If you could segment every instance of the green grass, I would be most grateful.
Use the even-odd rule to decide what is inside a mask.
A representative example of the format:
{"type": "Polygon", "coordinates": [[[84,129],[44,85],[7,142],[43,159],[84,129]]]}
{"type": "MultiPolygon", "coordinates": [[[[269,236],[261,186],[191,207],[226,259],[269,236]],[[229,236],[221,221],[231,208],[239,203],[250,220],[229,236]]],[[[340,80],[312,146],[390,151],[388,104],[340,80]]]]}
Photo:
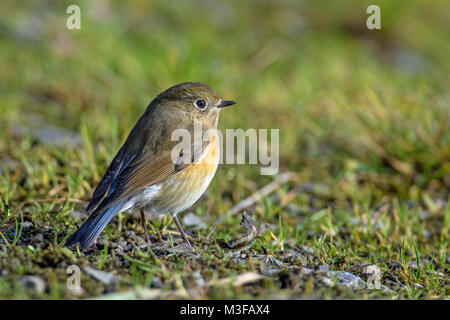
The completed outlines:
{"type": "MultiPolygon", "coordinates": [[[[66,289],[68,265],[88,266],[115,274],[122,279],[113,290],[119,293],[132,287],[149,288],[157,277],[166,296],[220,299],[233,298],[336,298],[441,299],[449,296],[450,162],[450,81],[450,36],[446,18],[449,7],[447,1],[376,1],[381,8],[382,30],[370,31],[365,26],[367,1],[267,1],[237,2],[199,1],[195,3],[158,1],[143,4],[108,1],[100,3],[81,0],[82,30],[65,29],[67,2],[29,2],[19,8],[14,1],[2,1],[0,13],[0,59],[2,67],[0,91],[0,299],[59,299],[95,297],[111,291],[107,286],[83,273],[81,282],[84,292],[76,297],[66,289]],[[217,245],[217,239],[230,240],[242,231],[239,215],[225,218],[208,241],[208,229],[196,229],[191,233],[202,255],[199,260],[174,253],[162,255],[149,249],[121,250],[105,245],[81,254],[60,247],[65,238],[83,221],[79,217],[104,171],[150,100],[159,92],[182,81],[201,81],[213,87],[225,98],[238,101],[238,105],[222,113],[219,128],[280,128],[280,172],[295,171],[299,180],[287,184],[255,205],[253,215],[258,223],[265,222],[271,231],[254,241],[244,254],[264,254],[285,262],[288,251],[305,245],[315,250],[313,254],[286,264],[314,268],[326,263],[333,270],[345,270],[363,276],[358,266],[375,262],[382,272],[381,282],[392,291],[347,289],[322,285],[318,274],[303,275],[291,268],[253,284],[241,286],[197,285],[192,275],[198,270],[206,283],[250,271],[261,273],[262,262],[254,257],[237,261],[228,250],[217,245]],[[57,145],[45,140],[39,130],[49,126],[67,131],[72,143],[57,145]],[[20,280],[23,275],[39,275],[47,284],[42,293],[22,288],[20,280]],[[416,269],[407,263],[420,260],[416,269]],[[43,241],[33,238],[41,233],[43,241]]],[[[208,227],[234,205],[273,179],[259,175],[258,165],[221,165],[205,198],[191,209],[208,227]]],[[[129,230],[142,235],[138,215],[120,214],[100,237],[116,244],[127,239],[129,230]]],[[[155,237],[171,246],[180,240],[169,217],[148,226],[155,237]]]]}

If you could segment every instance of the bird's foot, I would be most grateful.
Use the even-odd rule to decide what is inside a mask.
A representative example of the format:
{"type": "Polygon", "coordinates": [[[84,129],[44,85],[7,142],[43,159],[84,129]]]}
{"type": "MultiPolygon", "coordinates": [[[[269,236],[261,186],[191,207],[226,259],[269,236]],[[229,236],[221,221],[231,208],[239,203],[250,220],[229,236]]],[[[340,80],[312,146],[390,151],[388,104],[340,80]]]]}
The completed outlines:
{"type": "Polygon", "coordinates": [[[187,238],[184,238],[185,242],[189,247],[195,254],[195,256],[193,257],[197,258],[201,257],[201,254],[200,253],[195,246],[192,246],[190,242],[187,238]]]}

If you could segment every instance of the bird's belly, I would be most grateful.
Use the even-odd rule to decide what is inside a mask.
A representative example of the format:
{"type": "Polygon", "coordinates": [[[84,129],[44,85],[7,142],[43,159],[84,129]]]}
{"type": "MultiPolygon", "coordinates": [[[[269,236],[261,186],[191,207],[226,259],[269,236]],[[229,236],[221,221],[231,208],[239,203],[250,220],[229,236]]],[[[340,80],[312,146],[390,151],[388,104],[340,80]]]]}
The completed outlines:
{"type": "Polygon", "coordinates": [[[129,210],[133,208],[141,208],[146,206],[151,200],[157,196],[161,189],[161,185],[152,185],[129,199],[121,208],[120,211],[125,211],[129,210]]]}
{"type": "Polygon", "coordinates": [[[170,213],[175,214],[184,210],[192,206],[201,196],[205,192],[216,172],[219,160],[219,147],[215,140],[212,140],[209,145],[204,155],[199,162],[191,165],[185,169],[158,184],[160,188],[158,192],[148,203],[145,208],[155,214],[170,213]]]}

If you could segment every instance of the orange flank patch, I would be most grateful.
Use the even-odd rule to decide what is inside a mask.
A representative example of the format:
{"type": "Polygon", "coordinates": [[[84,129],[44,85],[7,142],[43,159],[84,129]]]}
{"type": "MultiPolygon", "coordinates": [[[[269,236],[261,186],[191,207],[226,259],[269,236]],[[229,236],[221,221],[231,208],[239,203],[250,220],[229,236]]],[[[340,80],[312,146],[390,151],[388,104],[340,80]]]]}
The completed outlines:
{"type": "Polygon", "coordinates": [[[209,181],[215,173],[218,164],[219,158],[219,147],[217,142],[214,136],[212,136],[210,142],[207,147],[206,153],[202,157],[199,163],[195,163],[191,165],[184,170],[177,174],[177,179],[186,179],[191,182],[193,187],[198,184],[203,184],[205,180],[209,181]]]}

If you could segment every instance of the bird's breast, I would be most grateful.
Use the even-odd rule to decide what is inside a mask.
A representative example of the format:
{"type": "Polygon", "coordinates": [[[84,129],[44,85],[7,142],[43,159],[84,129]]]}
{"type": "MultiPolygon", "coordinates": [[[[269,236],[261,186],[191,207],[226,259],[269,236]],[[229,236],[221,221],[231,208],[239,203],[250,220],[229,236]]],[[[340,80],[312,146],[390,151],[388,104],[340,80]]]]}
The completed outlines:
{"type": "Polygon", "coordinates": [[[185,210],[194,204],[206,190],[215,174],[219,161],[220,150],[218,142],[213,134],[210,141],[201,157],[196,163],[192,164],[183,170],[164,180],[158,185],[161,187],[157,194],[148,205],[148,209],[157,213],[162,213],[166,212],[175,213],[185,210]]]}

